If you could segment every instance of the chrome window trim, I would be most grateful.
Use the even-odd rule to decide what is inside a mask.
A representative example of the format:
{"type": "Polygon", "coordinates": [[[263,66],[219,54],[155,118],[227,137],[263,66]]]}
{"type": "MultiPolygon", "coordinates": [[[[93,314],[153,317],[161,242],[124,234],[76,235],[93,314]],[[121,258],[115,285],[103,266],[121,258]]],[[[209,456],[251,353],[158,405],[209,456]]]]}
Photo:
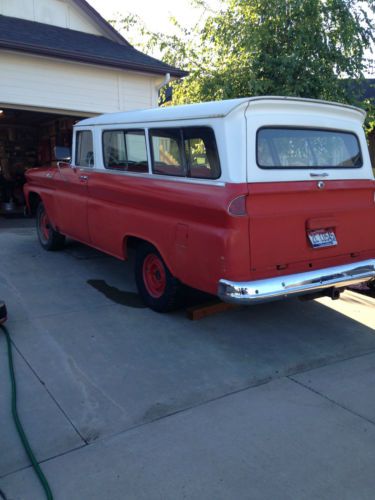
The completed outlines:
{"type": "Polygon", "coordinates": [[[147,158],[148,162],[148,175],[153,175],[152,168],[152,164],[151,147],[150,138],[149,129],[150,128],[146,127],[144,129],[146,141],[147,158]]]}
{"type": "Polygon", "coordinates": [[[214,186],[225,187],[227,183],[223,181],[217,180],[206,179],[192,178],[187,178],[170,176],[166,176],[158,174],[141,173],[121,171],[118,171],[95,167],[97,168],[83,167],[78,166],[74,167],[80,170],[86,172],[92,172],[104,174],[124,176],[148,179],[162,181],[183,182],[191,184],[198,184],[214,186]]]}

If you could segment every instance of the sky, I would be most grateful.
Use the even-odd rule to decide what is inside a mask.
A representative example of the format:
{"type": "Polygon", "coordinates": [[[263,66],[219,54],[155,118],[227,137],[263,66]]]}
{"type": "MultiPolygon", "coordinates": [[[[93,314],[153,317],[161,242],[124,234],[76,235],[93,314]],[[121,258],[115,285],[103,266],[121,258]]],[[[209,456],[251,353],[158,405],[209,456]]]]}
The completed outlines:
{"type": "MultiPolygon", "coordinates": [[[[186,25],[193,24],[197,22],[202,14],[202,9],[191,8],[191,0],[160,0],[156,1],[148,0],[87,0],[89,4],[97,10],[106,20],[111,19],[118,19],[125,16],[126,13],[130,13],[137,14],[141,17],[148,28],[153,31],[160,31],[171,32],[173,28],[168,20],[171,16],[175,17],[186,25]]],[[[216,6],[220,4],[220,0],[209,0],[209,5],[216,6]]],[[[126,39],[126,34],[123,34],[126,39]]]]}

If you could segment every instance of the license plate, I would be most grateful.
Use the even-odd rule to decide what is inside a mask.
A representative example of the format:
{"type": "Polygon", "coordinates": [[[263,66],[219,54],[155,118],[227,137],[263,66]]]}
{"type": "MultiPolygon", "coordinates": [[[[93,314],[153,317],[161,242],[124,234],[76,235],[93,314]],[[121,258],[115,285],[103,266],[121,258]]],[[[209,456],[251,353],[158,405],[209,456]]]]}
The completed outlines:
{"type": "Polygon", "coordinates": [[[321,229],[323,230],[317,230],[309,232],[308,235],[311,244],[313,248],[320,248],[333,246],[337,246],[337,240],[333,229],[325,229],[327,230],[321,229]]]}

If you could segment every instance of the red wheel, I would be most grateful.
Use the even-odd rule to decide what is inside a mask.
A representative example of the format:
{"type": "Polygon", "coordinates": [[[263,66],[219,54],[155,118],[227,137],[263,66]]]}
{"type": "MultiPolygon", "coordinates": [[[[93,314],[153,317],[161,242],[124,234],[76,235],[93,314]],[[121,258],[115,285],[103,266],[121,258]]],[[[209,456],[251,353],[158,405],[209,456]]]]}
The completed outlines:
{"type": "Polygon", "coordinates": [[[138,246],[136,251],[135,274],[135,279],[139,293],[144,303],[152,309],[158,312],[166,312],[175,309],[178,304],[181,286],[179,282],[170,272],[163,260],[161,256],[154,247],[145,243],[138,246]]]}
{"type": "Polygon", "coordinates": [[[48,242],[50,234],[50,228],[51,228],[49,220],[46,212],[44,211],[41,216],[39,222],[40,234],[46,244],[48,242]]]}
{"type": "Polygon", "coordinates": [[[158,255],[154,254],[148,254],[144,260],[143,265],[143,280],[146,288],[148,292],[152,297],[156,298],[160,298],[165,291],[166,287],[166,274],[164,265],[161,259],[158,255]]]}
{"type": "Polygon", "coordinates": [[[49,250],[56,250],[61,249],[64,245],[65,240],[65,236],[61,235],[59,232],[55,231],[51,224],[43,203],[41,202],[38,206],[37,210],[36,219],[36,225],[38,237],[41,245],[44,249],[49,250]]]}

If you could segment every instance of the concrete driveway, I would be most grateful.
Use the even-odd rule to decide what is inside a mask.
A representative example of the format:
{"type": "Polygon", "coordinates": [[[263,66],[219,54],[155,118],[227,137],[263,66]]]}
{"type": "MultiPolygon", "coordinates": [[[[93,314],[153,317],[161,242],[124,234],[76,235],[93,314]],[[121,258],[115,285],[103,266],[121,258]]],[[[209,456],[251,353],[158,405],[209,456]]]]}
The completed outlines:
{"type": "MultiPolygon", "coordinates": [[[[375,484],[375,299],[347,291],[338,302],[325,299],[309,302],[294,300],[236,309],[194,322],[187,320],[184,309],[164,316],[143,308],[136,295],[131,263],[124,263],[71,241],[63,252],[49,253],[41,249],[30,221],[12,222],[0,220],[0,297],[7,301],[10,318],[7,326],[14,344],[21,419],[57,500],[180,499],[374,499],[375,484]]],[[[0,487],[10,499],[38,500],[44,497],[15,431],[10,412],[10,394],[5,339],[0,331],[0,487]]]]}

